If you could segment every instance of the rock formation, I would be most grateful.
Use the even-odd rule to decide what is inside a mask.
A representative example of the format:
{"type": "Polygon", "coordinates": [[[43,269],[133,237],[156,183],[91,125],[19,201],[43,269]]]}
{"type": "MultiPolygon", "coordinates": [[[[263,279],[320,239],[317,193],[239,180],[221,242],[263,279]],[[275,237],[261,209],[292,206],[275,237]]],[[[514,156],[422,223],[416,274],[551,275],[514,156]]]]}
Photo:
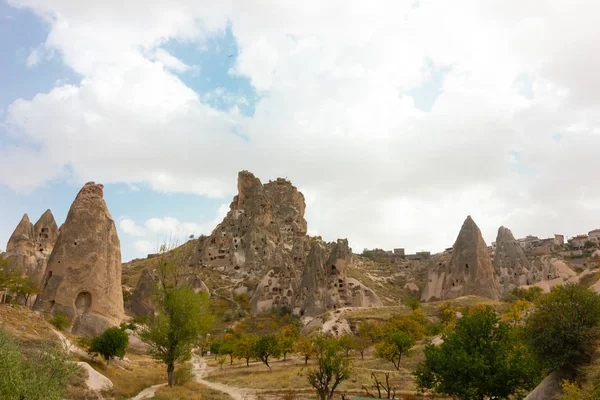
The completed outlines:
{"type": "Polygon", "coordinates": [[[43,294],[37,299],[35,307],[52,313],[60,311],[69,317],[72,333],[90,336],[101,334],[106,328],[119,324],[123,317],[123,301],[121,285],[121,259],[120,244],[115,225],[103,198],[103,186],[89,181],[80,191],[72,204],[48,262],[43,281],[43,294]]]}
{"type": "Polygon", "coordinates": [[[532,268],[520,245],[517,242],[512,233],[508,228],[501,226],[498,230],[496,242],[496,248],[493,263],[494,268],[498,277],[502,295],[515,288],[524,285],[530,284],[531,272],[532,268]]]}
{"type": "Polygon", "coordinates": [[[432,261],[428,274],[427,282],[421,297],[423,301],[443,300],[455,298],[467,295],[477,295],[498,300],[500,296],[500,287],[492,265],[486,244],[479,229],[469,215],[463,224],[448,260],[436,256],[432,261]]]}
{"type": "MultiPolygon", "coordinates": [[[[141,274],[135,289],[126,305],[129,313],[135,316],[147,315],[149,313],[154,311],[156,307],[154,296],[156,295],[156,284],[160,281],[155,271],[151,271],[147,268],[144,268],[141,274]]],[[[207,286],[198,275],[193,272],[187,272],[182,275],[182,279],[189,284],[190,288],[197,293],[204,292],[210,296],[210,292],[207,286]]]]}
{"type": "Polygon", "coordinates": [[[343,307],[359,307],[382,306],[381,301],[374,292],[355,279],[347,277],[345,273],[346,268],[352,261],[353,256],[346,239],[338,239],[337,243],[327,244],[316,238],[312,244],[299,286],[295,291],[294,306],[294,312],[300,315],[315,316],[328,310],[343,307]]]}
{"type": "Polygon", "coordinates": [[[152,296],[155,285],[155,280],[150,271],[146,267],[142,271],[141,275],[128,303],[128,310],[134,315],[146,315],[155,309],[155,305],[152,300],[152,296]]]}
{"type": "Polygon", "coordinates": [[[547,255],[536,257],[530,262],[526,256],[509,229],[504,227],[499,227],[496,243],[496,249],[493,264],[500,283],[501,290],[501,294],[505,294],[517,287],[524,286],[537,285],[548,291],[554,286],[562,284],[576,275],[565,262],[547,255]]]}
{"type": "Polygon", "coordinates": [[[238,195],[234,197],[228,213],[192,259],[191,263],[228,274],[238,283],[234,289],[235,294],[245,293],[249,295],[253,313],[258,313],[281,307],[296,310],[299,314],[303,310],[313,314],[334,306],[381,304],[373,292],[365,288],[357,282],[344,276],[334,278],[325,273],[326,266],[336,265],[343,271],[343,265],[351,260],[352,256],[345,240],[329,246],[319,239],[312,240],[307,234],[307,224],[304,218],[305,206],[304,196],[289,181],[280,178],[263,185],[254,175],[243,170],[238,176],[238,195]],[[343,282],[344,287],[339,288],[339,279],[343,282]],[[315,306],[312,300],[320,302],[315,306]]]}
{"type": "Polygon", "coordinates": [[[39,283],[44,273],[48,259],[52,251],[58,235],[58,227],[50,210],[47,210],[34,225],[30,221],[28,215],[24,214],[21,220],[7,243],[4,258],[10,261],[11,268],[20,269],[23,274],[31,278],[35,282],[39,283]]]}

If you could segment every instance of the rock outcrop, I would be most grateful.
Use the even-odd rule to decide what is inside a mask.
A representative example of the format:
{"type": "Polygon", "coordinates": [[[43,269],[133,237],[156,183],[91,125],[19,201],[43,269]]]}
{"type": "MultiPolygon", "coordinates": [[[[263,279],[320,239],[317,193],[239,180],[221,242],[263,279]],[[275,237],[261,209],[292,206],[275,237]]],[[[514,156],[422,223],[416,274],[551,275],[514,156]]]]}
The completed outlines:
{"type": "Polygon", "coordinates": [[[71,332],[82,335],[93,336],[100,334],[107,328],[119,324],[123,317],[123,301],[121,285],[121,259],[120,244],[115,225],[103,197],[103,186],[89,181],[80,191],[72,204],[48,262],[42,285],[43,293],[37,300],[35,307],[51,313],[60,311],[69,317],[71,332]]]}
{"type": "Polygon", "coordinates": [[[500,296],[500,287],[492,265],[486,244],[479,229],[469,215],[464,222],[454,245],[449,259],[443,259],[435,256],[429,268],[427,282],[421,297],[423,301],[443,300],[455,298],[467,295],[477,295],[498,300],[500,296]]]}
{"type": "Polygon", "coordinates": [[[155,279],[151,273],[147,268],[144,268],[141,274],[135,289],[132,294],[128,304],[128,310],[134,315],[146,315],[155,309],[155,305],[152,300],[152,297],[155,286],[155,279]]]}
{"type": "Polygon", "coordinates": [[[345,264],[352,261],[352,255],[346,240],[329,245],[318,239],[311,239],[307,234],[307,223],[304,217],[305,207],[304,197],[291,182],[280,178],[263,185],[254,175],[244,170],[238,174],[238,195],[234,197],[227,215],[192,258],[191,264],[215,270],[228,275],[237,283],[233,290],[235,294],[248,294],[253,313],[267,312],[273,308],[295,309],[298,314],[305,312],[312,314],[336,306],[381,304],[374,293],[356,281],[342,275],[333,277],[326,269],[334,265],[342,272],[345,264]]]}
{"type": "Polygon", "coordinates": [[[521,247],[517,242],[509,228],[501,226],[498,231],[496,242],[496,248],[493,263],[494,268],[498,277],[501,290],[501,294],[505,294],[519,286],[530,284],[532,267],[521,247]]]}
{"type": "Polygon", "coordinates": [[[355,279],[347,277],[345,271],[347,267],[352,261],[353,256],[346,239],[340,239],[335,243],[328,244],[316,238],[312,244],[299,286],[295,289],[294,312],[299,315],[314,316],[329,310],[344,307],[359,307],[382,306],[381,301],[374,292],[355,279]]]}
{"type": "Polygon", "coordinates": [[[3,257],[9,261],[12,268],[20,270],[22,274],[31,278],[33,282],[39,284],[46,268],[47,262],[58,236],[58,228],[51,211],[47,210],[34,225],[30,221],[28,215],[24,214],[22,218],[9,240],[6,247],[6,252],[3,257]]]}

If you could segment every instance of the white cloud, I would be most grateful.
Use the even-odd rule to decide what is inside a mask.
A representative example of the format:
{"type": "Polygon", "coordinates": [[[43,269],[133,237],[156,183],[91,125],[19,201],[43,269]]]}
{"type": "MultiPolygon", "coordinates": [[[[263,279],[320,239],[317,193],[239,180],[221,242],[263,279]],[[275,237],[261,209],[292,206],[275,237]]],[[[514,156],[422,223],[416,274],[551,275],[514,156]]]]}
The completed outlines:
{"type": "MultiPolygon", "coordinates": [[[[600,170],[600,98],[600,58],[596,18],[600,3],[545,1],[420,1],[367,3],[342,1],[270,2],[260,7],[245,1],[205,2],[132,1],[123,6],[111,0],[92,4],[54,0],[10,0],[11,4],[29,7],[52,24],[44,46],[61,55],[63,62],[83,77],[78,85],[64,85],[30,99],[15,101],[5,113],[10,133],[27,146],[0,148],[0,170],[20,170],[0,177],[0,182],[21,190],[33,188],[71,171],[78,181],[147,182],[156,190],[229,197],[235,190],[235,175],[246,168],[266,180],[285,175],[308,195],[307,219],[312,230],[330,239],[346,235],[355,247],[388,246],[438,250],[451,244],[463,220],[470,212],[490,242],[499,224],[510,226],[517,235],[562,233],[573,234],[593,227],[591,221],[600,219],[600,210],[589,206],[600,201],[600,187],[589,182],[590,172],[600,170]],[[241,116],[233,98],[231,111],[221,112],[208,105],[214,96],[225,102],[228,92],[195,93],[172,72],[182,72],[188,65],[160,49],[168,40],[195,42],[202,49],[207,37],[220,37],[229,22],[238,47],[236,62],[230,73],[248,79],[261,96],[251,117],[241,116]],[[409,93],[428,80],[427,64],[451,68],[430,114],[417,110],[409,93]],[[524,73],[531,79],[533,99],[523,98],[513,82],[524,73]],[[519,173],[525,166],[532,174],[519,173]],[[517,165],[511,153],[519,153],[517,165]]],[[[157,233],[172,229],[184,232],[208,230],[206,226],[162,219],[150,223],[157,233]]]]}
{"type": "Polygon", "coordinates": [[[139,253],[143,255],[152,253],[156,253],[158,251],[158,247],[150,242],[146,240],[139,240],[133,242],[135,250],[139,253]]]}
{"type": "Polygon", "coordinates": [[[120,219],[119,223],[119,227],[120,227],[122,231],[129,235],[134,236],[145,236],[146,233],[144,229],[136,224],[131,218],[125,217],[120,219]]]}
{"type": "Polygon", "coordinates": [[[198,70],[198,66],[190,66],[185,63],[172,55],[164,49],[159,48],[154,51],[154,58],[159,61],[167,68],[175,72],[180,73],[184,73],[192,69],[198,70]]]}

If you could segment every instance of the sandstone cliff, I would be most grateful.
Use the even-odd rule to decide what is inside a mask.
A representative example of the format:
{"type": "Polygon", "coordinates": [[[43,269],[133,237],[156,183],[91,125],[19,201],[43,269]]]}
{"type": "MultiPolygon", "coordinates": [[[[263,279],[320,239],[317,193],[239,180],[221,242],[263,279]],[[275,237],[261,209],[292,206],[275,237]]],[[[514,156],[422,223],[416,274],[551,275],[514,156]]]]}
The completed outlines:
{"type": "Polygon", "coordinates": [[[464,222],[454,245],[449,259],[443,259],[435,256],[429,267],[427,282],[421,297],[423,301],[443,300],[455,298],[467,295],[477,295],[494,299],[500,299],[500,287],[492,265],[486,244],[479,229],[469,215],[464,222]]]}
{"type": "Polygon", "coordinates": [[[78,334],[92,336],[102,333],[106,328],[119,324],[123,317],[123,301],[121,285],[121,261],[120,244],[115,225],[103,198],[103,186],[89,181],[79,192],[69,211],[65,222],[61,229],[47,266],[43,281],[43,293],[36,302],[35,308],[54,313],[60,310],[69,317],[71,330],[78,334]]]}

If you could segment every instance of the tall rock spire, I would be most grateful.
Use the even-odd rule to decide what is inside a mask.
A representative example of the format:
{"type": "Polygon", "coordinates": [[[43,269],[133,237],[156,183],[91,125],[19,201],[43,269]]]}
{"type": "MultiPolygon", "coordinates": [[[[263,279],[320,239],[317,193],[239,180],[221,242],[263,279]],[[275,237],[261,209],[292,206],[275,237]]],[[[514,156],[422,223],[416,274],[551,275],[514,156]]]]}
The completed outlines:
{"type": "Polygon", "coordinates": [[[423,301],[452,299],[466,295],[477,295],[493,299],[500,299],[500,287],[492,265],[486,244],[479,229],[472,218],[468,216],[462,226],[452,250],[452,254],[447,262],[436,260],[436,264],[432,265],[429,270],[427,283],[422,295],[423,301]]]}
{"type": "Polygon", "coordinates": [[[8,252],[23,244],[23,242],[30,242],[34,241],[35,237],[34,232],[34,227],[29,218],[27,214],[24,214],[19,223],[12,234],[6,246],[6,251],[8,252]]]}
{"type": "Polygon", "coordinates": [[[121,259],[120,244],[115,224],[103,198],[103,186],[89,181],[81,189],[71,207],[48,262],[42,286],[43,294],[38,298],[35,308],[45,310],[54,313],[60,311],[69,316],[71,332],[89,336],[97,335],[110,326],[118,325],[124,316],[121,282],[121,259]]]}
{"type": "Polygon", "coordinates": [[[496,242],[496,248],[493,263],[501,288],[501,293],[505,294],[516,287],[529,284],[528,277],[531,267],[530,263],[523,251],[521,247],[517,242],[509,228],[502,226],[498,230],[496,242]]]}

